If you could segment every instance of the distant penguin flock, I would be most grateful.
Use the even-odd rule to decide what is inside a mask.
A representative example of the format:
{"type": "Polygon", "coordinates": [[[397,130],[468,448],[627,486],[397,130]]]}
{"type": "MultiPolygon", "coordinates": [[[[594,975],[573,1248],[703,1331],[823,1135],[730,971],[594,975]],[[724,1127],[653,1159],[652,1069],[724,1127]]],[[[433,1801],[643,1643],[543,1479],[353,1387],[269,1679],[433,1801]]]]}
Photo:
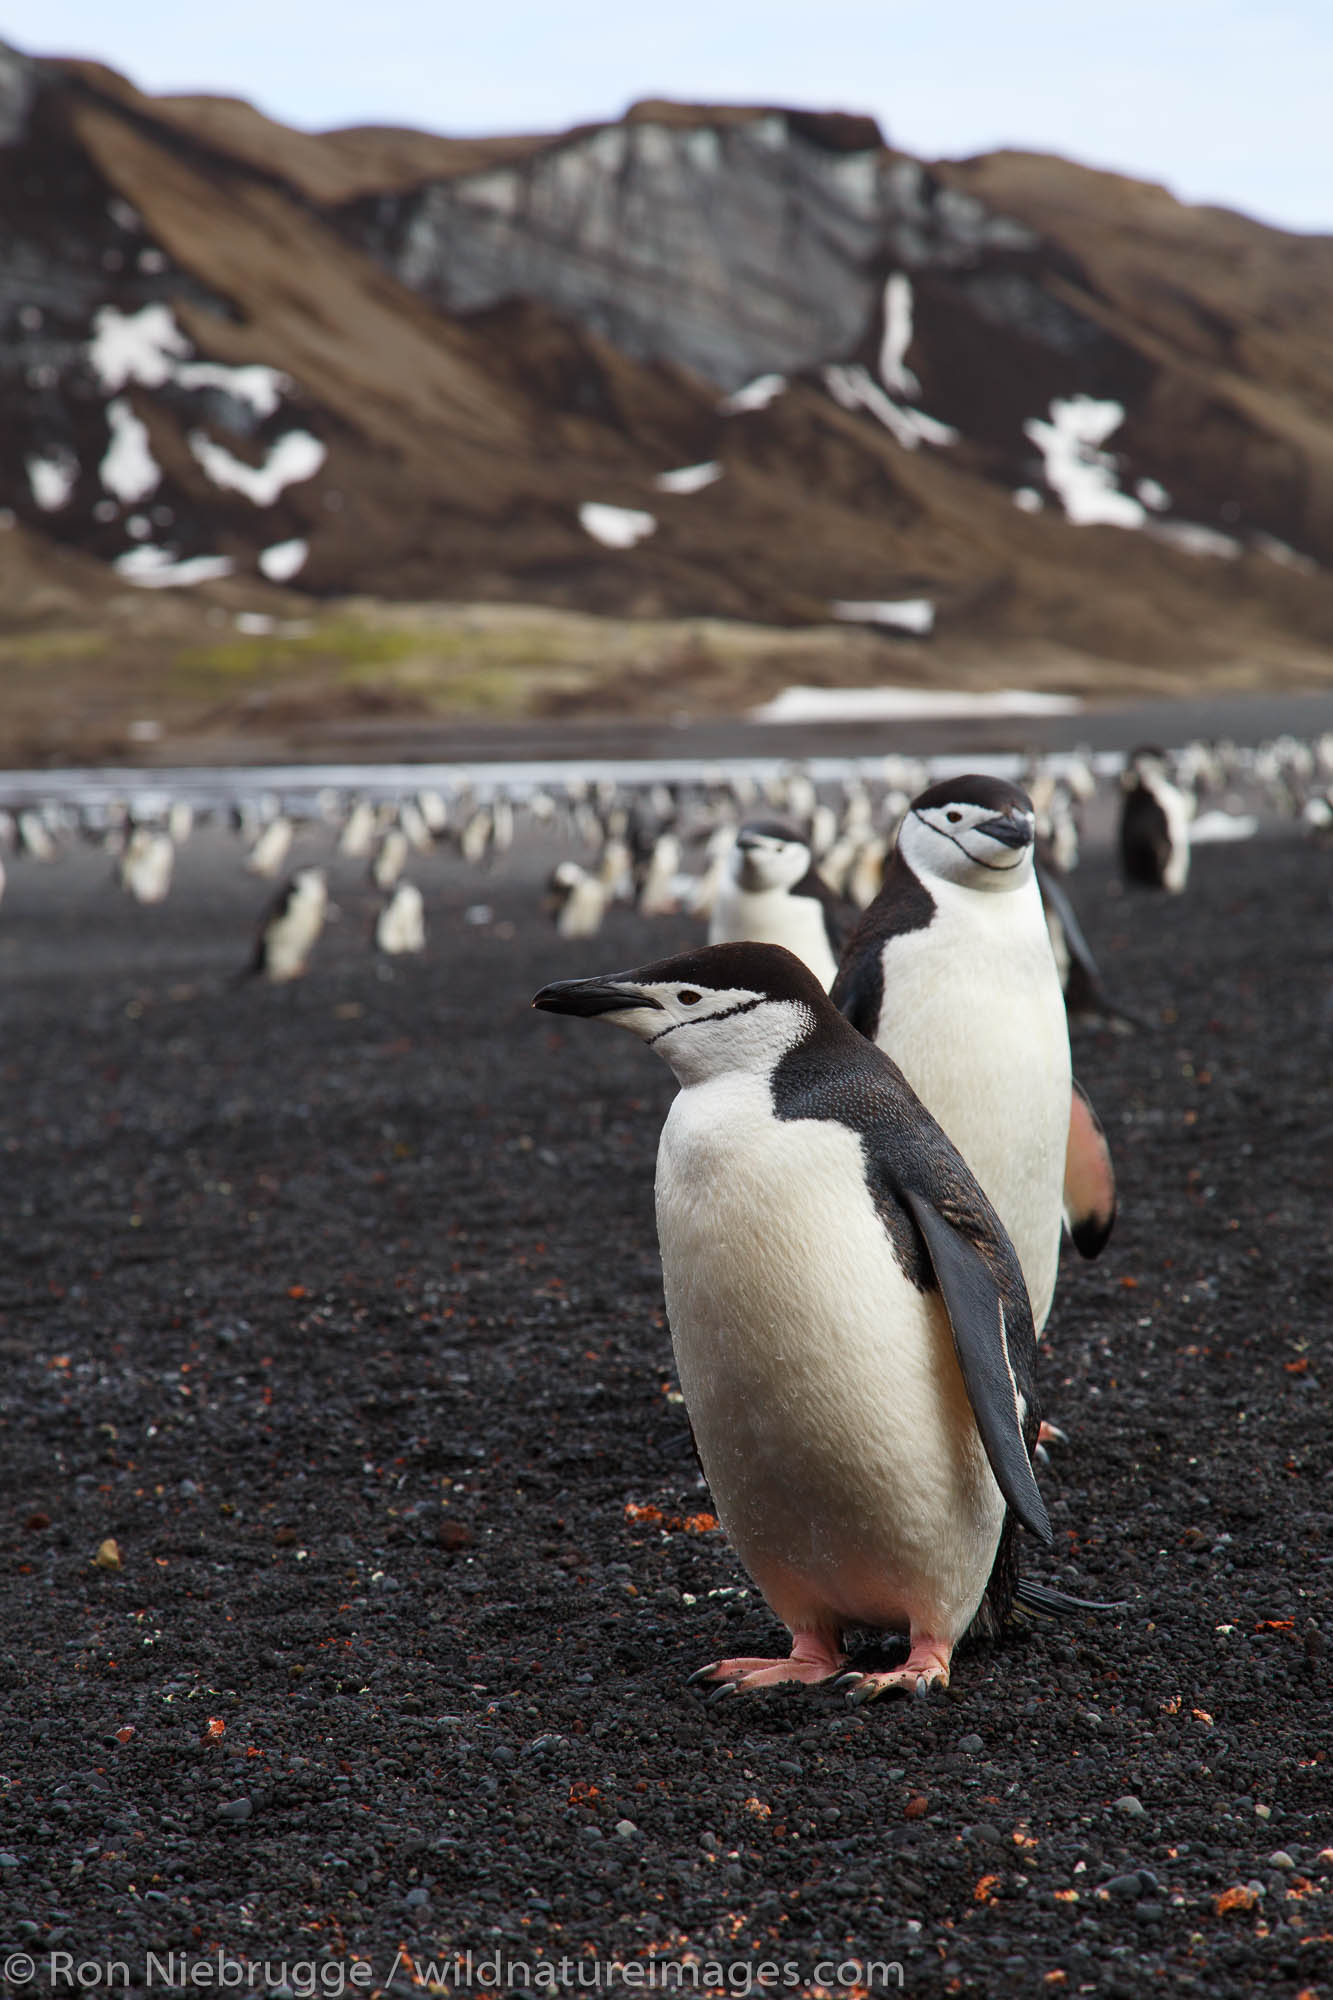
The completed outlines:
{"type": "MultiPolygon", "coordinates": [[[[180,853],[200,827],[231,822],[246,872],[270,888],[246,957],[242,937],[236,959],[280,986],[318,966],[321,933],[354,881],[377,901],[362,934],[384,962],[422,956],[434,917],[414,872],[418,861],[443,854],[489,874],[503,869],[516,842],[548,851],[544,907],[559,936],[572,941],[594,937],[614,910],[698,919],[709,942],[772,942],[792,951],[831,989],[848,939],[897,872],[899,830],[936,772],[922,760],[892,756],[852,759],[817,778],[803,764],[700,765],[669,783],[622,765],[616,775],[477,781],[467,775],[388,790],[249,790],[229,802],[203,787],[190,796],[159,789],[123,799],[101,793],[88,803],[0,797],[0,900],[16,869],[56,863],[79,842],[92,842],[110,857],[110,879],[134,902],[151,910],[180,892],[180,853]],[[299,945],[264,946],[279,910],[290,908],[299,945]],[[324,870],[323,903],[309,878],[310,869],[324,870]]],[[[1186,893],[1192,852],[1206,843],[1247,837],[1256,830],[1255,800],[1322,845],[1333,841],[1333,734],[1332,730],[1310,742],[1283,735],[1253,748],[1199,741],[1169,751],[1143,746],[1120,759],[1083,751],[1030,757],[1013,771],[1033,809],[1035,876],[1068,1012],[1127,1031],[1135,1025],[1132,1008],[1106,987],[1077,915],[1073,887],[1086,813],[1119,799],[1116,850],[1128,892],[1186,893]]]]}

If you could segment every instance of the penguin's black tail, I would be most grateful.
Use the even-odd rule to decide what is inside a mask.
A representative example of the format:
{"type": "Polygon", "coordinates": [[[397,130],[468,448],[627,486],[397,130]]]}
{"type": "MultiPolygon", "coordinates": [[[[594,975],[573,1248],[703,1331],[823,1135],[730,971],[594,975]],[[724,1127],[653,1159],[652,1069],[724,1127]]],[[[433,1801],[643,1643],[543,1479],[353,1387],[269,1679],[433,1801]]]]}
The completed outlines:
{"type": "Polygon", "coordinates": [[[1020,1577],[1015,1587],[1014,1598],[1018,1607],[1041,1616],[1058,1617],[1080,1612],[1111,1612],[1128,1608],[1128,1600],[1103,1601],[1082,1599],[1025,1577],[1020,1577]]]}

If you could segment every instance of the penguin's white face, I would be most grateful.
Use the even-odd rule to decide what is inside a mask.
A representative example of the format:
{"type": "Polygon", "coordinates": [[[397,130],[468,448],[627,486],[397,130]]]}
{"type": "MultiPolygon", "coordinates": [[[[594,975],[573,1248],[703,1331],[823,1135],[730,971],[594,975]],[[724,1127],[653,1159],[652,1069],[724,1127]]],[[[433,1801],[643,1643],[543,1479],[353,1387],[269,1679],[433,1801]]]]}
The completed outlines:
{"type": "Polygon", "coordinates": [[[737,1070],[766,1075],[786,1051],[810,1033],[815,1016],[802,991],[808,983],[821,1002],[823,990],[800,963],[778,947],[749,947],[789,962],[800,977],[776,993],[759,985],[710,983],[699,974],[700,965],[716,954],[734,954],[736,947],[720,946],[635,972],[595,979],[558,982],[541,990],[532,1003],[545,1011],[606,1018],[611,1024],[627,1029],[664,1058],[684,1085],[737,1070]],[[682,977],[660,977],[675,962],[682,967],[682,977]]]}
{"type": "Polygon", "coordinates": [[[778,831],[749,826],[741,828],[732,853],[732,868],[736,881],[743,891],[753,894],[790,889],[807,874],[811,860],[810,849],[804,841],[778,831]]]}
{"type": "Polygon", "coordinates": [[[986,891],[1013,890],[1031,878],[1033,870],[1035,823],[1033,812],[1014,807],[998,812],[994,806],[959,801],[913,806],[899,832],[899,846],[904,859],[921,880],[932,878],[986,891]]]}

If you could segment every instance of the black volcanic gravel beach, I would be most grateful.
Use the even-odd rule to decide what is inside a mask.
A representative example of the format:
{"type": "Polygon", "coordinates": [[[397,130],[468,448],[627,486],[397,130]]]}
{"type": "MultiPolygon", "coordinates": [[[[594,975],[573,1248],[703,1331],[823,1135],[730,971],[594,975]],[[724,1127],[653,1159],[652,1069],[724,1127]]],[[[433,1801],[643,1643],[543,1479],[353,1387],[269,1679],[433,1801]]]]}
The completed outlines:
{"type": "Polygon", "coordinates": [[[27,1993],[126,1984],[260,1992],[587,1989],[898,1991],[910,1994],[1333,1995],[1333,1457],[1329,1424],[1330,858],[1294,833],[1199,852],[1184,899],[1122,895],[1095,856],[1073,880],[1090,939],[1141,1033],[1076,1032],[1076,1066],[1109,1128],[1123,1199],[1117,1233],[1097,1264],[1065,1263],[1042,1372],[1045,1410],[1069,1435],[1042,1476],[1057,1547],[1024,1552],[1031,1574],[1128,1607],[1039,1625],[959,1656],[947,1694],[850,1708],[837,1692],[782,1689],[710,1706],[686,1676],[720,1654],[773,1651],[783,1636],[711,1525],[672,1373],[652,1215],[653,1158],[671,1077],[630,1037],[528,1010],[545,980],[623,967],[698,941],[696,925],[616,914],[592,943],[561,943],[537,911],[547,852],[492,874],[430,863],[426,959],[378,966],[367,944],[367,893],[336,880],[342,914],[293,988],[234,982],[265,898],[226,835],[204,832],[184,851],[170,902],[143,910],[116,896],[102,855],[13,864],[0,922],[6,1169],[0,1290],[5,1500],[0,1936],[9,1983],[27,1993]]]}

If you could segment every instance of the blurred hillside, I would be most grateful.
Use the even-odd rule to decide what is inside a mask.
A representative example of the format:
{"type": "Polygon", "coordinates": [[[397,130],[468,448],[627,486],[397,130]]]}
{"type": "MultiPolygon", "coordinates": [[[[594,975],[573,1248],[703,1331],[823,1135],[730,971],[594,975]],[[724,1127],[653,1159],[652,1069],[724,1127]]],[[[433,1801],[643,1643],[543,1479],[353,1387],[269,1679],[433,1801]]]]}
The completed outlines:
{"type": "MultiPolygon", "coordinates": [[[[375,630],[370,662],[431,661],[429,637],[384,645],[382,605],[519,604],[638,620],[739,619],[811,633],[804,678],[1014,678],[1093,691],[1211,677],[1221,685],[1321,686],[1333,673],[1333,239],[1297,237],[1057,159],[1010,153],[930,166],[896,151],[863,116],[640,103],[621,121],[555,136],[458,140],[393,130],[296,133],[229,99],[148,98],[104,67],[0,54],[0,664],[114,673],[128,659],[178,659],[225,679],[218,626],[271,661],[270,618],[317,658],[334,598],[364,601],[338,632],[375,630]]],[[[607,698],[610,680],[555,675],[565,705],[607,698]]],[[[543,642],[533,639],[518,705],[542,702],[543,642]]],[[[664,645],[665,676],[691,671],[688,630],[664,645]]],[[[696,707],[737,691],[692,687],[696,707]]],[[[342,673],[346,636],[325,650],[342,673]]]]}

